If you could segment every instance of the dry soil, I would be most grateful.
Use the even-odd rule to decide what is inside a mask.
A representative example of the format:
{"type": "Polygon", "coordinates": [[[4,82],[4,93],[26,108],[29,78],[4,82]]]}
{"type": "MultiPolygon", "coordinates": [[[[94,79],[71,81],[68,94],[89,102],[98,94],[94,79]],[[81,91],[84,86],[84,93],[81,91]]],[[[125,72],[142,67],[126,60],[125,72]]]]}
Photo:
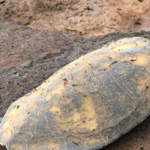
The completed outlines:
{"type": "MultiPolygon", "coordinates": [[[[150,0],[81,0],[83,1],[75,0],[37,0],[39,1],[31,0],[0,0],[0,80],[0,120],[12,102],[30,91],[41,84],[43,80],[47,79],[51,75],[59,69],[79,57],[112,41],[126,37],[141,36],[150,39],[150,14],[150,0]]],[[[103,149],[104,150],[150,150],[150,116],[146,120],[124,136],[103,149]]],[[[0,147],[0,150],[5,150],[5,147],[0,147]]]]}

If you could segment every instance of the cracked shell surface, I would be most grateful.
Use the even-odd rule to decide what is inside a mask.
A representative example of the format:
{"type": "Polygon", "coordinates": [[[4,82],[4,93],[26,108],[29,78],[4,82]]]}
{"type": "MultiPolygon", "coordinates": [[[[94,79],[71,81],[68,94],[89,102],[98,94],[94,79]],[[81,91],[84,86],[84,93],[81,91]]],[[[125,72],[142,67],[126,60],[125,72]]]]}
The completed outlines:
{"type": "Polygon", "coordinates": [[[83,56],[69,64],[57,72],[48,79],[40,86],[29,93],[12,104],[7,111],[0,125],[0,143],[6,146],[8,150],[71,150],[94,150],[99,149],[107,145],[119,137],[124,134],[143,120],[150,114],[150,41],[144,38],[138,37],[134,37],[132,38],[127,38],[112,42],[101,48],[83,56]]]}

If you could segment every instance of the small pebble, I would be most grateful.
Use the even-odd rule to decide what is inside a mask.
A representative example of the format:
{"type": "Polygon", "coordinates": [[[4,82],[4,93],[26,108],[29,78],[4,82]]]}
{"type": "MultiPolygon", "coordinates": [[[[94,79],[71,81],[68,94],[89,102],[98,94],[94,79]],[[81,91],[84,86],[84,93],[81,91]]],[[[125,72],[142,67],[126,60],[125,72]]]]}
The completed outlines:
{"type": "Polygon", "coordinates": [[[0,0],[0,4],[3,4],[5,1],[6,0],[0,0]]]}

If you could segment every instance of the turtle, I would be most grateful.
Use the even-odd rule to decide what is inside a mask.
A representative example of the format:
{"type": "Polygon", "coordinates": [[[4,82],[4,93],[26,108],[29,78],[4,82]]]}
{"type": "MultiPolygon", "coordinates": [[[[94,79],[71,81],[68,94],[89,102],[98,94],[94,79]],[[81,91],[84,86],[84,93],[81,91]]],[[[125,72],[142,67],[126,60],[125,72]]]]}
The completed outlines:
{"type": "Polygon", "coordinates": [[[150,42],[148,39],[141,37],[129,37],[113,41],[96,50],[84,55],[62,68],[45,81],[38,87],[16,101],[9,107],[0,125],[0,143],[6,146],[8,150],[95,150],[100,149],[112,142],[130,130],[146,118],[150,113],[150,42]]]}

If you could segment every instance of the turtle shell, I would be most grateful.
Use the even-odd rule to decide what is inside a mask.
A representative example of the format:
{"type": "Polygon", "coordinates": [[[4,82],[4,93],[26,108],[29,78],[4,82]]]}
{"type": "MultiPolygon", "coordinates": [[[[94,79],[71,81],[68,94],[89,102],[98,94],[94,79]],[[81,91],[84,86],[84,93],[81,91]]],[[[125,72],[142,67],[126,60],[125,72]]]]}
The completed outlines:
{"type": "Polygon", "coordinates": [[[0,143],[7,146],[8,150],[94,150],[102,148],[124,134],[148,116],[150,112],[150,41],[144,38],[138,37],[131,38],[127,38],[115,41],[99,49],[89,53],[72,62],[57,72],[38,87],[23,97],[19,99],[10,106],[5,115],[0,126],[0,143]]]}

